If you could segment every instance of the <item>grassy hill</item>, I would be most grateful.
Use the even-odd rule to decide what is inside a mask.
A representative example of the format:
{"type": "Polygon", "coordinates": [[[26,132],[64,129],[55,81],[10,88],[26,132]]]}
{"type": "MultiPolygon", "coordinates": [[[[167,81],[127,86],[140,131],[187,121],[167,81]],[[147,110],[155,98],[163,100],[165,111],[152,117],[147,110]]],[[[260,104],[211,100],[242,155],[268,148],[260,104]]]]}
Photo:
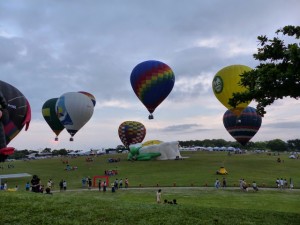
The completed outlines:
{"type": "Polygon", "coordinates": [[[55,191],[53,195],[39,194],[25,191],[24,185],[31,178],[7,179],[9,187],[20,186],[20,190],[16,192],[0,191],[0,201],[1,205],[0,216],[1,224],[123,224],[209,224],[281,224],[300,224],[300,190],[260,189],[257,193],[251,190],[244,192],[236,188],[218,189],[212,188],[216,178],[222,179],[223,176],[216,175],[215,171],[221,166],[225,166],[229,173],[226,178],[230,187],[238,186],[239,179],[243,178],[250,182],[254,180],[258,183],[259,187],[274,187],[276,178],[293,178],[296,189],[300,187],[300,160],[288,159],[288,155],[282,155],[278,156],[262,154],[228,155],[222,152],[186,152],[181,155],[187,158],[183,160],[161,161],[131,162],[126,160],[127,155],[123,154],[109,155],[104,155],[93,158],[93,162],[86,162],[86,157],[68,158],[59,158],[12,162],[13,168],[7,169],[8,163],[3,164],[4,169],[0,170],[0,174],[18,173],[25,172],[38,175],[44,184],[51,178],[57,184],[62,179],[66,179],[68,183],[68,190],[64,192],[55,191]],[[117,169],[119,174],[110,178],[111,180],[129,177],[130,189],[117,190],[114,194],[108,189],[107,193],[99,192],[96,188],[92,190],[82,189],[81,184],[82,177],[98,175],[103,175],[104,170],[117,169]],[[162,198],[170,200],[176,199],[179,205],[163,204],[157,204],[155,200],[155,193],[158,189],[157,184],[162,190],[162,198]],[[63,161],[67,160],[70,166],[77,166],[78,170],[66,171],[63,161]],[[108,163],[108,158],[120,158],[120,162],[114,163],[108,163]],[[279,156],[284,162],[276,163],[279,156]]]}

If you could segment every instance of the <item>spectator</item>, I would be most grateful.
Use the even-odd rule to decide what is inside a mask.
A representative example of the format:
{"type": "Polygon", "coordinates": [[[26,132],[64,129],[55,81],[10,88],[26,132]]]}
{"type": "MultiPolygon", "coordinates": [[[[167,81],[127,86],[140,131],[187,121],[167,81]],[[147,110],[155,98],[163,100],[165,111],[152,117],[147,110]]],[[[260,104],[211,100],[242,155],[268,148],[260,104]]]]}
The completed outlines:
{"type": "Polygon", "coordinates": [[[82,187],[83,189],[86,185],[86,178],[83,177],[82,180],[82,187]]]}
{"type": "Polygon", "coordinates": [[[257,185],[255,181],[253,181],[252,186],[254,191],[258,191],[258,189],[257,185]]]}
{"type": "Polygon", "coordinates": [[[224,188],[226,188],[227,184],[227,182],[225,177],[223,177],[222,186],[224,188]]]}
{"type": "Polygon", "coordinates": [[[66,191],[67,187],[67,183],[64,179],[63,184],[63,190],[66,191]]]}
{"type": "Polygon", "coordinates": [[[218,178],[217,180],[216,178],[215,185],[214,185],[216,189],[217,187],[217,190],[220,186],[220,182],[218,178]]]}
{"type": "Polygon", "coordinates": [[[30,183],[28,181],[25,186],[25,190],[28,191],[30,190],[30,183]]]}
{"type": "Polygon", "coordinates": [[[161,203],[161,189],[159,189],[156,194],[156,199],[157,203],[161,203]]]}
{"type": "Polygon", "coordinates": [[[101,183],[102,185],[101,180],[99,180],[98,183],[98,188],[100,192],[101,190],[101,183]]]}
{"type": "Polygon", "coordinates": [[[119,188],[121,189],[123,185],[123,182],[122,177],[119,181],[119,188]]]}
{"type": "Polygon", "coordinates": [[[106,192],[106,189],[107,185],[105,180],[103,183],[103,192],[106,192]]]}
{"type": "Polygon", "coordinates": [[[46,194],[51,194],[52,196],[51,190],[48,186],[46,189],[46,194]]]}
{"type": "Polygon", "coordinates": [[[63,191],[63,185],[64,181],[62,179],[59,184],[60,190],[61,191],[63,191]]]}

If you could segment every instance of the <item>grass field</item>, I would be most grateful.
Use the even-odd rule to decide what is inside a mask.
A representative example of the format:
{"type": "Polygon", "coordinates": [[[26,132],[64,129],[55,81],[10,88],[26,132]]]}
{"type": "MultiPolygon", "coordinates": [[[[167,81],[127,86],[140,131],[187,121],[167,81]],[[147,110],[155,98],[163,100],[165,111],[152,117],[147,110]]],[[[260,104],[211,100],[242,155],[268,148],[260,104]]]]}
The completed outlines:
{"type": "MultiPolygon", "coordinates": [[[[225,166],[229,174],[225,176],[227,180],[228,186],[238,186],[240,177],[251,183],[254,179],[260,187],[275,187],[275,182],[276,178],[280,178],[293,179],[295,188],[300,188],[300,160],[289,159],[287,154],[278,156],[263,154],[251,154],[233,155],[229,156],[225,153],[221,152],[186,152],[181,155],[187,158],[183,160],[155,161],[132,162],[127,160],[127,154],[105,155],[94,157],[92,162],[86,162],[86,157],[68,158],[68,162],[72,166],[77,166],[78,170],[70,171],[65,170],[66,164],[62,164],[67,158],[59,158],[24,161],[16,161],[11,163],[15,168],[7,169],[7,162],[3,165],[4,169],[0,170],[0,174],[21,173],[37,174],[45,185],[50,178],[57,184],[62,179],[68,180],[68,188],[81,188],[81,179],[88,176],[92,177],[96,175],[104,175],[104,170],[117,169],[119,173],[117,176],[113,176],[109,179],[112,181],[116,178],[128,178],[131,187],[136,187],[140,186],[144,187],[163,186],[174,186],[175,182],[177,187],[204,186],[213,186],[216,178],[222,179],[222,176],[214,174],[221,166],[225,166]],[[114,163],[108,163],[108,158],[120,158],[120,162],[114,163]],[[284,162],[278,164],[276,160],[279,156],[284,162]]],[[[12,179],[8,180],[9,186],[19,185],[22,189],[29,178],[23,178],[21,179],[12,179]]]]}
{"type": "Polygon", "coordinates": [[[70,165],[79,167],[73,171],[66,171],[61,158],[12,162],[15,168],[7,169],[7,162],[3,165],[4,169],[0,171],[0,174],[23,173],[37,174],[45,185],[49,177],[57,184],[62,179],[67,179],[69,189],[65,192],[56,192],[52,195],[40,194],[24,191],[25,184],[30,178],[6,179],[10,188],[19,185],[19,191],[15,192],[0,191],[0,200],[1,208],[0,212],[1,224],[282,224],[300,224],[300,189],[300,160],[294,160],[288,159],[288,155],[270,156],[263,154],[228,155],[221,152],[186,152],[181,155],[188,158],[183,160],[165,161],[131,162],[126,160],[127,155],[123,154],[111,155],[105,155],[93,158],[93,162],[86,162],[84,157],[68,159],[70,165]],[[81,179],[86,176],[103,175],[104,170],[117,169],[119,174],[110,178],[111,180],[129,177],[130,188],[126,190],[117,190],[114,194],[109,190],[105,193],[94,190],[81,189],[81,179]],[[260,187],[275,187],[275,181],[277,177],[286,179],[293,178],[295,190],[261,189],[257,192],[252,191],[242,192],[237,188],[239,179],[244,178],[251,183],[254,179],[260,187]],[[216,178],[222,179],[223,176],[219,176],[214,173],[221,166],[225,166],[229,173],[226,177],[229,188],[216,190],[212,187],[216,178]],[[160,204],[155,203],[155,193],[158,189],[157,184],[162,190],[162,198],[170,200],[177,199],[178,205],[160,204]],[[121,158],[119,163],[108,163],[107,158],[121,158]],[[282,159],[283,163],[275,162],[278,157],[282,159]]]}

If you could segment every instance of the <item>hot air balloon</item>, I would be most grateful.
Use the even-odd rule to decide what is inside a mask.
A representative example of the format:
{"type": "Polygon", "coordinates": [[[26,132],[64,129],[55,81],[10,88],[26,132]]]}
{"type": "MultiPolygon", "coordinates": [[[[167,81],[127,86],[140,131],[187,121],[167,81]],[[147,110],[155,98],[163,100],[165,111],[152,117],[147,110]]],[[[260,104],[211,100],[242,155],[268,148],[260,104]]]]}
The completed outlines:
{"type": "Polygon", "coordinates": [[[94,107],[93,103],[90,98],[86,95],[78,92],[68,92],[59,97],[56,103],[56,113],[61,123],[66,129],[71,136],[70,141],[73,141],[73,136],[89,121],[92,116],[94,111],[94,107]]]}
{"type": "Polygon", "coordinates": [[[42,109],[42,114],[45,120],[55,134],[56,134],[55,141],[58,141],[58,136],[64,128],[57,116],[56,111],[55,109],[58,98],[53,98],[48,100],[43,104],[42,109]]]}
{"type": "Polygon", "coordinates": [[[231,110],[227,110],[223,116],[223,122],[224,126],[231,136],[243,146],[247,144],[252,137],[256,134],[260,127],[262,122],[262,120],[261,116],[257,114],[256,109],[251,107],[246,107],[242,112],[240,116],[235,115],[231,110]]]}
{"type": "Polygon", "coordinates": [[[133,144],[140,143],[144,140],[146,133],[146,129],[144,125],[142,123],[134,121],[126,121],[122,123],[121,123],[118,129],[118,133],[121,140],[125,147],[129,148],[129,145],[133,144]]]}
{"type": "Polygon", "coordinates": [[[241,80],[241,76],[239,76],[243,73],[251,70],[251,68],[247,66],[241,65],[233,65],[225,67],[224,68],[217,72],[217,73],[214,77],[212,84],[212,86],[214,93],[216,97],[226,108],[230,110],[237,115],[241,114],[241,113],[250,103],[251,102],[241,103],[239,104],[234,108],[228,104],[229,100],[233,97],[233,93],[241,93],[246,91],[247,89],[239,84],[241,80]]]}
{"type": "Polygon", "coordinates": [[[23,128],[25,125],[25,130],[28,129],[31,118],[31,110],[30,105],[28,101],[25,97],[18,89],[11,85],[5,82],[0,81],[0,98],[1,100],[0,105],[1,105],[0,109],[1,113],[0,124],[0,160],[4,161],[8,155],[13,154],[14,148],[7,146],[13,138],[15,138],[18,134],[23,128]]]}
{"type": "Polygon", "coordinates": [[[175,78],[174,74],[172,70],[169,66],[162,62],[153,60],[148,60],[150,61],[145,61],[135,66],[131,73],[130,82],[131,80],[131,85],[136,95],[145,106],[150,113],[149,119],[154,119],[152,114],[160,103],[162,103],[167,96],[169,95],[173,88],[175,82],[175,78]]]}

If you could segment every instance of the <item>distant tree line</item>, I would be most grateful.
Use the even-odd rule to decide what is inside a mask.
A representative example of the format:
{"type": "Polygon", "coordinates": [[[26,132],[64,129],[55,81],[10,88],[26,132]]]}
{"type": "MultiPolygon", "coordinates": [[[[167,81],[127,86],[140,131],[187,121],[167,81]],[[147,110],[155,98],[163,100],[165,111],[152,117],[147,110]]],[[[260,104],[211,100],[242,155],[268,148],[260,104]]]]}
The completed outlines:
{"type": "MultiPolygon", "coordinates": [[[[269,141],[255,142],[250,142],[245,146],[243,146],[237,142],[233,141],[227,141],[223,139],[207,139],[203,140],[199,140],[179,141],[179,145],[182,147],[192,147],[196,146],[205,147],[231,147],[249,150],[266,150],[282,152],[285,151],[300,151],[300,139],[289,140],[286,142],[280,139],[274,139],[269,141]]],[[[39,156],[39,154],[49,153],[53,156],[66,156],[71,151],[66,149],[52,150],[50,148],[46,148],[40,152],[35,150],[17,150],[8,158],[15,159],[22,159],[31,154],[35,154],[35,156],[39,156]]],[[[115,148],[108,148],[106,152],[112,151],[121,152],[128,149],[125,146],[119,145],[115,148]]]]}
{"type": "Polygon", "coordinates": [[[40,152],[36,150],[26,150],[28,149],[22,150],[16,150],[13,155],[9,156],[10,159],[22,159],[29,155],[34,154],[34,156],[39,156],[41,154],[50,153],[48,154],[54,156],[63,155],[67,155],[68,153],[68,151],[66,149],[52,150],[50,148],[46,148],[40,152]]]}
{"type": "Polygon", "coordinates": [[[179,145],[182,147],[191,147],[195,146],[206,147],[231,147],[249,150],[266,150],[283,152],[284,151],[299,151],[300,149],[300,139],[289,140],[286,142],[280,139],[275,139],[268,141],[253,142],[249,142],[246,146],[243,146],[237,142],[227,141],[223,139],[206,139],[204,140],[197,140],[183,141],[179,141],[179,145]]]}

